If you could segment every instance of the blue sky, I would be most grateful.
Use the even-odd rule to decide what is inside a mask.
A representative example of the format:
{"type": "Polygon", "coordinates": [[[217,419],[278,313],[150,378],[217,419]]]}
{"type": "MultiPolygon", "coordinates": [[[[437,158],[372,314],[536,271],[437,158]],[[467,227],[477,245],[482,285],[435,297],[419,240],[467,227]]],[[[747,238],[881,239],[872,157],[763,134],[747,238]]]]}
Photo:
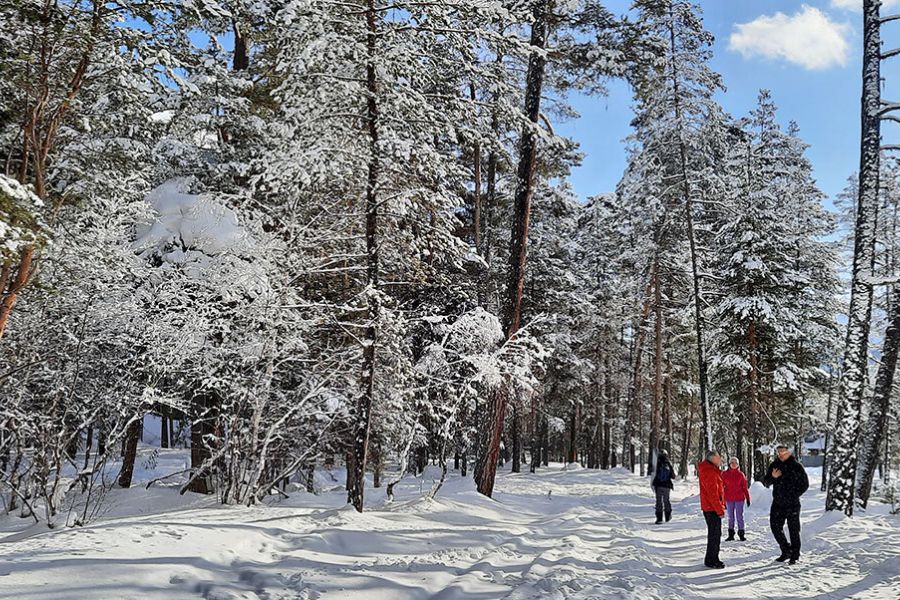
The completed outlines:
{"type": "MultiPolygon", "coordinates": [[[[771,89],[783,125],[792,119],[799,124],[802,138],[810,145],[809,153],[819,186],[831,198],[844,187],[847,177],[858,170],[861,74],[860,57],[862,38],[861,0],[700,0],[706,28],[716,36],[712,67],[723,76],[727,91],[718,98],[726,110],[736,117],[744,115],[755,106],[759,88],[771,89]]],[[[630,88],[622,82],[611,82],[608,98],[570,96],[582,118],[559,125],[557,131],[578,141],[585,156],[582,166],[574,171],[570,182],[581,198],[614,189],[625,167],[624,139],[629,133],[632,100],[630,88]]],[[[900,101],[900,56],[884,66],[885,98],[900,101]]],[[[883,26],[884,49],[900,46],[900,22],[883,26]]],[[[900,143],[900,126],[885,125],[883,135],[886,143],[900,143]]],[[[627,12],[631,0],[609,0],[606,5],[617,14],[627,12]]],[[[900,12],[900,0],[887,0],[881,14],[900,12]]]]}

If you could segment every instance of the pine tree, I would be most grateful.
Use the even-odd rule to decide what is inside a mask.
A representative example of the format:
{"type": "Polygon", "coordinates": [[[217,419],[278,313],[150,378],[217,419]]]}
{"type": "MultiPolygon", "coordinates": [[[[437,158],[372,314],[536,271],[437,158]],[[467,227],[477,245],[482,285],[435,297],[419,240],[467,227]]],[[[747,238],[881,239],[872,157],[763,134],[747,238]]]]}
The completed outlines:
{"type": "MultiPolygon", "coordinates": [[[[637,114],[633,139],[637,146],[632,162],[639,193],[652,194],[657,190],[658,213],[653,229],[654,250],[648,270],[654,295],[662,301],[660,289],[669,287],[669,260],[665,253],[676,252],[681,239],[687,241],[690,269],[690,301],[694,308],[694,331],[697,361],[696,365],[701,413],[702,443],[708,450],[713,444],[707,389],[707,363],[702,312],[704,308],[701,275],[703,265],[697,221],[702,218],[703,210],[697,206],[711,185],[722,141],[720,130],[725,117],[712,96],[722,87],[720,77],[710,69],[712,36],[703,29],[699,7],[690,2],[681,0],[646,0],[635,4],[640,11],[639,26],[662,41],[665,49],[658,68],[636,82],[637,114]]],[[[662,360],[657,356],[654,393],[654,408],[651,412],[650,454],[658,449],[660,434],[659,405],[662,394],[662,360]]],[[[662,337],[662,310],[655,310],[655,320],[659,326],[655,336],[662,337]]]]}

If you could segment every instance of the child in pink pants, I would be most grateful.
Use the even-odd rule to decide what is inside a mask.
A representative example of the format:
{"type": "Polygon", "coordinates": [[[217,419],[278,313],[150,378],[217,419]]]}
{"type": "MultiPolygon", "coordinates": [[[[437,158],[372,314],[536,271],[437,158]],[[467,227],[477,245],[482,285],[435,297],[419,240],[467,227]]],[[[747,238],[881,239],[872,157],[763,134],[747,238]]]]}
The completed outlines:
{"type": "Polygon", "coordinates": [[[746,476],[740,469],[739,460],[733,456],[729,461],[729,467],[722,475],[728,520],[728,537],[725,541],[733,541],[735,537],[735,521],[737,521],[738,534],[741,541],[745,541],[744,503],[749,506],[751,500],[746,476]]]}

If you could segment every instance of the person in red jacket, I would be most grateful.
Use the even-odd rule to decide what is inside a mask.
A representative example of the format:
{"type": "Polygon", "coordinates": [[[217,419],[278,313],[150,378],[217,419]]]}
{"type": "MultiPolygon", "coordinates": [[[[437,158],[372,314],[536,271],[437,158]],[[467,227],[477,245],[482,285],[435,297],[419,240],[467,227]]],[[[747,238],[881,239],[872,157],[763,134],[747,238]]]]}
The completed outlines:
{"type": "Polygon", "coordinates": [[[722,475],[728,520],[728,536],[725,541],[733,541],[735,534],[735,521],[737,521],[739,539],[745,542],[744,503],[749,507],[751,500],[746,476],[740,469],[739,458],[731,457],[729,461],[729,468],[722,475]]]}
{"type": "Polygon", "coordinates": [[[721,472],[721,457],[718,452],[710,450],[706,455],[706,459],[697,465],[697,470],[700,487],[700,495],[701,507],[707,526],[708,533],[706,554],[704,563],[706,567],[720,569],[726,567],[719,558],[722,528],[722,519],[725,513],[724,489],[721,472]]]}

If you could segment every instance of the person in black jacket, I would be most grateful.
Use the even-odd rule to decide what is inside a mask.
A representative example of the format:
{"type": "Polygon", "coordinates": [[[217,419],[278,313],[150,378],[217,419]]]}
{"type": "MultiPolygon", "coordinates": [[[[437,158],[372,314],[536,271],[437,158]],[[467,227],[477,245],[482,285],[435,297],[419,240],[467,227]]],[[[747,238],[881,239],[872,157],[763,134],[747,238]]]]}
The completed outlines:
{"type": "Polygon", "coordinates": [[[773,534],[781,549],[781,554],[776,560],[781,563],[789,559],[789,564],[794,565],[799,559],[801,545],[800,534],[800,512],[801,508],[800,497],[808,490],[809,482],[805,469],[796,459],[787,446],[779,445],[776,450],[779,457],[769,467],[763,481],[764,485],[773,489],[770,516],[770,524],[773,534]],[[787,522],[790,538],[790,544],[784,534],[784,524],[787,522]]]}
{"type": "Polygon", "coordinates": [[[662,523],[664,515],[666,523],[671,520],[672,510],[670,500],[670,493],[673,488],[673,483],[674,471],[665,450],[658,453],[656,469],[654,478],[652,482],[652,486],[655,492],[656,502],[656,524],[662,523]]]}

